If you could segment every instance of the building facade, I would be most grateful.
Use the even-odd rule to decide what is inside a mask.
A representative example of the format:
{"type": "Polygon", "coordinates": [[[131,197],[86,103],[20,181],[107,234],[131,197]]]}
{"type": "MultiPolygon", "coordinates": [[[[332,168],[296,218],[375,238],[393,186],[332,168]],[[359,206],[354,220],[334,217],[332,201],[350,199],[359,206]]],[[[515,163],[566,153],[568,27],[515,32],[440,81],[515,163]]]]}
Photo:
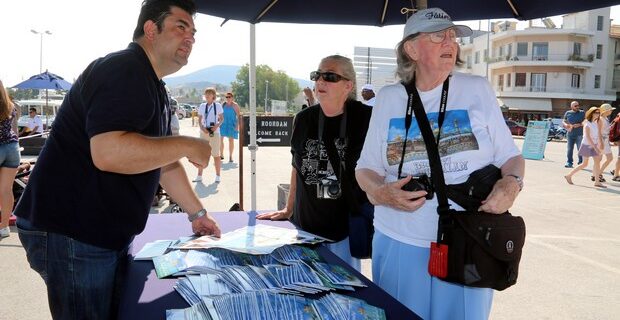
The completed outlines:
{"type": "Polygon", "coordinates": [[[459,71],[466,72],[487,77],[495,89],[499,104],[506,118],[524,122],[562,116],[573,100],[579,101],[583,109],[606,102],[613,102],[617,100],[616,94],[620,78],[618,70],[620,45],[620,32],[609,32],[617,29],[611,26],[610,7],[564,15],[561,28],[556,28],[551,20],[543,19],[544,27],[529,26],[523,30],[516,30],[516,23],[507,21],[493,24],[490,32],[476,32],[470,37],[461,39],[461,59],[465,62],[459,71]]]}
{"type": "Polygon", "coordinates": [[[361,89],[364,84],[372,84],[374,88],[375,94],[384,86],[397,82],[396,72],[396,61],[395,50],[386,48],[362,47],[355,46],[354,49],[353,63],[356,74],[357,90],[358,96],[361,100],[361,89]]]}

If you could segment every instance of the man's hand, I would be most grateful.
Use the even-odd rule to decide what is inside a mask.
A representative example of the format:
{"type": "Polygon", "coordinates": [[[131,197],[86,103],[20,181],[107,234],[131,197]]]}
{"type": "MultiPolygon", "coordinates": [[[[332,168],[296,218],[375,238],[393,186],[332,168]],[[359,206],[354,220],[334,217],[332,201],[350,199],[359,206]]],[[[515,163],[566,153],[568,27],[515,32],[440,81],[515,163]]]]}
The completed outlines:
{"type": "Polygon", "coordinates": [[[216,221],[208,214],[207,214],[199,218],[198,218],[192,222],[192,230],[195,234],[203,236],[204,235],[211,235],[217,237],[221,237],[221,231],[216,221]]]}
{"type": "Polygon", "coordinates": [[[256,218],[262,220],[285,220],[289,219],[292,215],[292,210],[289,211],[286,207],[282,210],[277,211],[262,213],[257,215],[256,218]]]}

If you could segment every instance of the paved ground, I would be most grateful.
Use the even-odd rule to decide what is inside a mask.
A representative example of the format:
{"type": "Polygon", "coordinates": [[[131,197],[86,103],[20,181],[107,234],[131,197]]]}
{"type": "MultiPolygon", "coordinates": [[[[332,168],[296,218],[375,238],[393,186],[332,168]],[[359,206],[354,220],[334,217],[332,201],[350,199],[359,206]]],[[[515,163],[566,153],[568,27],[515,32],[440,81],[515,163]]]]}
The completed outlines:
{"type": "MultiPolygon", "coordinates": [[[[565,143],[553,142],[547,144],[546,159],[538,161],[526,160],[525,188],[512,211],[526,218],[528,233],[517,286],[496,293],[491,319],[617,319],[620,314],[620,233],[620,183],[608,183],[609,188],[604,190],[593,188],[589,171],[574,175],[575,186],[568,185],[562,176],[569,170],[563,167],[565,160],[565,143]]],[[[43,280],[29,268],[14,228],[10,238],[0,241],[0,319],[50,319],[43,280]]],[[[277,204],[277,184],[288,183],[290,175],[290,154],[287,148],[265,148],[258,149],[256,160],[257,194],[257,209],[274,209],[277,204]]],[[[238,202],[238,151],[235,151],[234,163],[224,165],[221,184],[212,183],[214,178],[213,167],[205,171],[204,184],[199,184],[194,188],[209,211],[227,211],[233,203],[238,202]]],[[[250,210],[250,159],[247,149],[244,154],[244,208],[250,210]]],[[[191,127],[191,120],[182,120],[182,134],[197,135],[197,129],[191,127]]],[[[169,207],[165,201],[152,212],[166,211],[169,207]]],[[[187,165],[190,178],[194,177],[196,170],[187,165]]],[[[363,273],[370,274],[367,262],[363,273]]],[[[516,139],[520,146],[524,140],[516,139]]],[[[607,172],[605,176],[609,181],[611,177],[607,172]]]]}

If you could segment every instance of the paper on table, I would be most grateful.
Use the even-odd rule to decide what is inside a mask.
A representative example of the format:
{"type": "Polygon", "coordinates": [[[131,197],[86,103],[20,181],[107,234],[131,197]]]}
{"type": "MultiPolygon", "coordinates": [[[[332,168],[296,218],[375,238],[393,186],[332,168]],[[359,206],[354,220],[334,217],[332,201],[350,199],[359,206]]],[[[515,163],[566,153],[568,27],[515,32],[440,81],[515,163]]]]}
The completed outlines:
{"type": "Polygon", "coordinates": [[[172,247],[176,249],[203,249],[216,247],[250,254],[269,254],[279,247],[289,244],[312,244],[331,240],[301,230],[284,228],[260,224],[252,227],[245,227],[226,233],[219,239],[209,236],[205,236],[173,246],[172,247]]]}
{"type": "Polygon", "coordinates": [[[163,255],[166,251],[176,240],[156,240],[156,241],[145,244],[143,248],[134,256],[134,260],[152,260],[152,258],[163,255]]]}

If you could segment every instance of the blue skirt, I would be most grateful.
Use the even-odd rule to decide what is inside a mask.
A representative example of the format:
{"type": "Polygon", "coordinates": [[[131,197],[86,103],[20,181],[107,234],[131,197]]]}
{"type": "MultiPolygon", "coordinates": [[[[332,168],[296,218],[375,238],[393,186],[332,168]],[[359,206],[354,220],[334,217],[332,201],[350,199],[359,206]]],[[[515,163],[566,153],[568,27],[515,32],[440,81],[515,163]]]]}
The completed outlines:
{"type": "Polygon", "coordinates": [[[428,271],[429,249],[406,244],[393,239],[375,229],[373,241],[372,267],[373,281],[379,286],[422,318],[435,320],[439,319],[460,320],[488,319],[492,304],[493,290],[485,288],[474,288],[445,282],[429,275],[428,271]]]}

